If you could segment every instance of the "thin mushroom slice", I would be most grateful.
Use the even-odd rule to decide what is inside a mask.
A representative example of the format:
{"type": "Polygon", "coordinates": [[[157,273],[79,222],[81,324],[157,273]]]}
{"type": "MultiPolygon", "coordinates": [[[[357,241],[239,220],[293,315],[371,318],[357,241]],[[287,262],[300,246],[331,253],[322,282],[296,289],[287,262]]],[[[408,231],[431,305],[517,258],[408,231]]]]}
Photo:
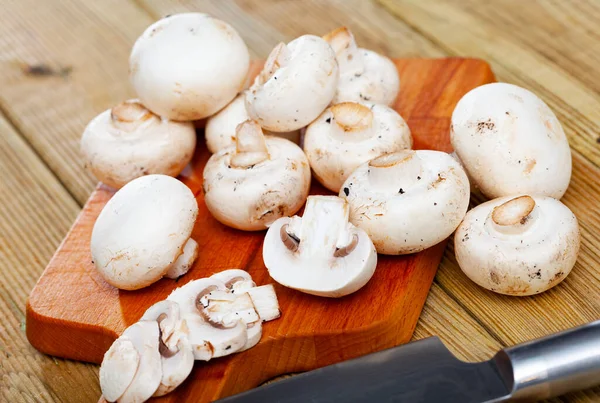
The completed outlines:
{"type": "Polygon", "coordinates": [[[262,325],[261,321],[256,321],[258,322],[251,323],[247,325],[247,340],[245,344],[239,352],[247,350],[253,347],[258,344],[262,336],[262,325]]]}
{"type": "MultiPolygon", "coordinates": [[[[271,283],[267,285],[251,288],[247,292],[250,297],[258,315],[263,322],[274,320],[280,317],[281,313],[274,287],[271,283]]],[[[353,243],[355,248],[357,246],[358,236],[356,235],[352,238],[357,241],[353,243]]]]}
{"type": "Polygon", "coordinates": [[[176,347],[177,351],[175,354],[167,356],[163,355],[161,358],[162,368],[162,376],[160,385],[153,396],[162,396],[169,393],[182,383],[189,375],[193,369],[194,361],[194,356],[192,347],[186,335],[179,331],[176,334],[177,338],[176,347]]]}
{"type": "Polygon", "coordinates": [[[346,201],[334,196],[309,196],[303,217],[282,218],[273,223],[266,235],[263,247],[264,262],[272,278],[282,285],[315,295],[330,297],[340,297],[357,291],[369,281],[375,271],[377,256],[373,244],[366,233],[348,222],[349,207],[346,201]],[[287,225],[286,230],[282,231],[282,227],[287,225]],[[283,238],[291,240],[287,242],[283,238]]]}
{"type": "Polygon", "coordinates": [[[249,289],[256,286],[249,273],[243,270],[239,269],[230,269],[224,271],[213,274],[211,277],[219,280],[223,282],[228,289],[232,290],[233,293],[240,294],[245,292],[249,289]]]}
{"type": "Polygon", "coordinates": [[[190,237],[186,243],[183,248],[183,252],[182,253],[173,264],[166,273],[165,277],[173,279],[177,279],[185,274],[190,270],[198,255],[198,243],[190,237]]]}
{"type": "Polygon", "coordinates": [[[174,354],[177,350],[176,346],[177,340],[176,336],[172,338],[173,334],[180,325],[180,312],[179,305],[173,301],[165,300],[158,302],[146,310],[140,321],[155,321],[159,324],[161,348],[166,348],[174,354]]]}
{"type": "Polygon", "coordinates": [[[138,368],[140,357],[131,340],[125,336],[121,336],[114,342],[104,356],[99,372],[99,380],[103,396],[109,402],[114,402],[121,397],[127,388],[132,382],[138,368]]]}

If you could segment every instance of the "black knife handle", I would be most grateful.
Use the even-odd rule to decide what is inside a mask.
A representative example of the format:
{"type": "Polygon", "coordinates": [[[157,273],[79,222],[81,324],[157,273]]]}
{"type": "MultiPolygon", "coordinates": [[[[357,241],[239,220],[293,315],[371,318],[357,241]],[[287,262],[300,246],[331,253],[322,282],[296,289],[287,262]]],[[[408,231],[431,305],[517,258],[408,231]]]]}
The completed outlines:
{"type": "Polygon", "coordinates": [[[600,384],[600,320],[567,331],[505,349],[496,355],[495,360],[504,379],[513,380],[513,384],[508,386],[512,391],[511,398],[516,400],[527,399],[544,399],[561,395],[568,392],[585,389],[600,384]]]}

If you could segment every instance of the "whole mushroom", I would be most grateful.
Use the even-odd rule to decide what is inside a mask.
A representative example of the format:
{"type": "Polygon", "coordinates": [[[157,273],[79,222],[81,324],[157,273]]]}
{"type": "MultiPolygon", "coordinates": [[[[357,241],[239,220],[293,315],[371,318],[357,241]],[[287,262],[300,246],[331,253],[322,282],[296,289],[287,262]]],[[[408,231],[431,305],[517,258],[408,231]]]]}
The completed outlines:
{"type": "Polygon", "coordinates": [[[243,40],[235,29],[225,22],[202,13],[182,13],[163,18],[147,28],[134,44],[129,61],[130,80],[142,103],[156,114],[172,120],[188,121],[201,119],[210,116],[228,104],[244,87],[249,67],[249,52],[243,40]]]}
{"type": "Polygon", "coordinates": [[[108,202],[99,215],[93,227],[91,238],[91,255],[96,268],[108,283],[120,289],[133,290],[147,286],[171,272],[180,275],[185,271],[181,266],[190,267],[190,256],[197,256],[197,243],[190,238],[198,211],[198,207],[194,195],[188,187],[177,179],[164,175],[148,175],[131,181],[117,192],[108,202]]]}
{"type": "Polygon", "coordinates": [[[203,187],[206,206],[213,216],[222,223],[231,227],[247,231],[262,230],[280,217],[292,215],[301,208],[309,192],[311,176],[309,165],[305,155],[299,146],[285,139],[263,135],[261,128],[256,122],[246,121],[238,126],[235,146],[228,147],[211,156],[204,169],[203,178],[203,187]]]}
{"type": "Polygon", "coordinates": [[[307,201],[303,217],[283,217],[272,224],[266,234],[263,246],[263,258],[270,275],[275,281],[285,286],[310,294],[327,297],[341,297],[352,293],[365,286],[374,273],[377,262],[377,254],[373,245],[366,232],[348,222],[349,207],[346,201],[335,196],[310,196],[307,201]]]}
{"type": "Polygon", "coordinates": [[[409,127],[399,114],[385,105],[365,104],[350,102],[345,102],[332,106],[322,113],[319,118],[310,124],[305,132],[304,143],[304,149],[316,179],[327,188],[335,192],[339,192],[342,185],[349,175],[360,165],[382,154],[398,151],[412,147],[412,139],[409,127]]]}
{"type": "Polygon", "coordinates": [[[179,175],[192,158],[196,144],[196,134],[192,123],[177,122],[162,119],[147,109],[137,100],[129,100],[103,112],[92,120],[85,129],[81,141],[81,151],[86,165],[99,180],[111,187],[119,188],[134,179],[149,174],[179,175]]]}
{"type": "Polygon", "coordinates": [[[495,292],[508,295],[523,296],[541,293],[559,284],[571,271],[576,261],[580,245],[580,237],[577,219],[566,206],[554,198],[541,196],[518,195],[499,198],[484,203],[470,210],[455,233],[455,254],[460,267],[465,274],[478,285],[495,292]]]}
{"type": "Polygon", "coordinates": [[[468,208],[470,192],[468,178],[459,163],[447,153],[427,150],[404,150],[399,152],[382,155],[360,166],[348,177],[340,192],[340,196],[346,199],[350,207],[350,222],[366,231],[372,240],[378,252],[383,254],[396,255],[418,252],[437,244],[452,234],[462,220],[468,208]]]}
{"type": "Polygon", "coordinates": [[[331,102],[335,94],[339,73],[334,51],[326,41],[319,37],[312,35],[304,35],[287,44],[281,43],[271,52],[263,70],[256,78],[246,95],[246,109],[251,119],[255,120],[265,129],[276,132],[287,132],[300,129],[316,119],[331,102]]]}
{"type": "Polygon", "coordinates": [[[483,194],[490,198],[526,193],[553,197],[559,199],[565,193],[570,181],[572,165],[570,148],[562,127],[555,115],[545,103],[533,93],[523,88],[508,83],[492,83],[475,88],[466,94],[458,103],[452,115],[451,136],[452,145],[475,186],[479,188],[483,194]]]}
{"type": "Polygon", "coordinates": [[[341,27],[324,36],[324,38],[334,49],[339,66],[340,76],[335,96],[333,100],[334,103],[349,102],[370,102],[387,105],[392,105],[397,97],[400,89],[400,80],[397,68],[390,59],[373,51],[358,47],[351,31],[346,27],[341,27]]]}
{"type": "MultiPolygon", "coordinates": [[[[236,133],[236,129],[239,124],[250,119],[246,110],[245,103],[245,95],[240,93],[233,101],[220,111],[207,120],[205,130],[205,135],[207,147],[211,153],[215,153],[229,146],[235,145],[236,133]]],[[[299,143],[300,139],[300,131],[285,132],[281,133],[264,130],[264,135],[273,135],[287,139],[295,143],[299,143]]]]}

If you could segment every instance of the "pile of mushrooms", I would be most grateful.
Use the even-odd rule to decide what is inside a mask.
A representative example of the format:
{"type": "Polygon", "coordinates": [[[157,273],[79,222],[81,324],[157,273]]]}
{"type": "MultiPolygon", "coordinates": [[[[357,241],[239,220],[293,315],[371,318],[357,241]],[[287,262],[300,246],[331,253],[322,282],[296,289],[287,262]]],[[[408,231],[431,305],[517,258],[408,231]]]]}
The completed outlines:
{"type": "Polygon", "coordinates": [[[172,391],[186,379],[191,372],[195,360],[207,361],[249,349],[259,343],[262,333],[262,323],[276,319],[281,315],[273,285],[257,286],[247,272],[235,268],[214,274],[210,277],[192,281],[172,292],[167,299],[152,305],[136,323],[128,327],[106,352],[101,365],[99,375],[102,394],[107,401],[123,403],[144,401],[153,396],[162,396],[172,391]]]}

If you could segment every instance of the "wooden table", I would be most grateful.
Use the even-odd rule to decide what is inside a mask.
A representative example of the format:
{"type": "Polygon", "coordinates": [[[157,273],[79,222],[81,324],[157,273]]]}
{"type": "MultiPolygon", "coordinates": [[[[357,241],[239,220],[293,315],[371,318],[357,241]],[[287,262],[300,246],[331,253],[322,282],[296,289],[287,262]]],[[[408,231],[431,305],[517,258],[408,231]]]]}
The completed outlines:
{"type": "MultiPolygon", "coordinates": [[[[0,1],[0,234],[0,376],[0,401],[15,402],[61,401],[94,403],[100,394],[96,366],[44,356],[29,345],[25,336],[24,310],[27,295],[97,182],[84,168],[78,150],[81,132],[91,117],[134,94],[128,83],[127,61],[131,45],[147,25],[164,15],[184,11],[205,11],[229,22],[240,31],[255,58],[264,58],[277,42],[286,41],[305,33],[323,34],[344,23],[352,28],[360,45],[397,57],[474,56],[489,60],[499,80],[511,82],[533,90],[549,104],[562,122],[573,150],[573,179],[563,200],[579,218],[583,236],[581,253],[574,271],[561,286],[534,298],[510,298],[492,294],[471,283],[458,269],[451,246],[446,252],[415,334],[415,339],[437,334],[460,358],[471,361],[486,359],[501,348],[600,318],[600,64],[600,2],[594,0],[554,1],[507,0],[488,2],[476,0],[343,0],[318,1],[298,0],[207,0],[171,2],[157,0],[5,0],[0,1]],[[51,68],[52,75],[38,75],[41,64],[51,68]]],[[[555,401],[600,402],[600,388],[566,396],[555,401]]]]}

